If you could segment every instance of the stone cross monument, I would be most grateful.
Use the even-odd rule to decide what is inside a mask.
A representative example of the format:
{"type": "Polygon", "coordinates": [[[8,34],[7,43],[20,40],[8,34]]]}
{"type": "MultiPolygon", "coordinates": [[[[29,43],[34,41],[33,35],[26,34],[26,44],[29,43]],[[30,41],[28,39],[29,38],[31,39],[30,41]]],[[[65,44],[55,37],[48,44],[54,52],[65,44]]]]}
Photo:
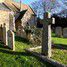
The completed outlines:
{"type": "Polygon", "coordinates": [[[43,28],[42,39],[42,54],[50,58],[51,56],[51,24],[53,23],[54,24],[55,23],[55,19],[53,18],[51,18],[51,14],[47,12],[44,14],[44,20],[42,20],[43,24],[43,28]]]}

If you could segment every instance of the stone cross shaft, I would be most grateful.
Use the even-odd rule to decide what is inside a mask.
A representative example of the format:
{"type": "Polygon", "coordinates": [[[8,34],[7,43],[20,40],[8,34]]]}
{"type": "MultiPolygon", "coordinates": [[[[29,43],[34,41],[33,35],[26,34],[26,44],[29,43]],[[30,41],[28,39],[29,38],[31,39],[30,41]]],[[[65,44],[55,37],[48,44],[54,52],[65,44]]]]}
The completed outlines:
{"type": "Polygon", "coordinates": [[[42,20],[43,24],[43,28],[42,37],[42,54],[50,58],[51,56],[51,24],[54,24],[55,20],[53,17],[52,19],[50,13],[46,12],[44,15],[44,19],[42,20]]]}

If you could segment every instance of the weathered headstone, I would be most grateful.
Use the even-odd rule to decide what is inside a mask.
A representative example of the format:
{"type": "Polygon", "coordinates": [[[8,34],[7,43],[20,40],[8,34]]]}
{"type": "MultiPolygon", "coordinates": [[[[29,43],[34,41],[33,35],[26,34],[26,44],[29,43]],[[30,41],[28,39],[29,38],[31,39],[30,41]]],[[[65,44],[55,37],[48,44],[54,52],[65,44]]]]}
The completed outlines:
{"type": "Polygon", "coordinates": [[[67,28],[64,28],[63,31],[63,37],[67,38],[67,28]]]}
{"type": "Polygon", "coordinates": [[[7,46],[8,45],[7,38],[7,28],[5,23],[4,22],[3,29],[3,38],[4,46],[7,46]]]}
{"type": "Polygon", "coordinates": [[[0,30],[0,40],[3,41],[3,27],[1,23],[0,30]]]}
{"type": "Polygon", "coordinates": [[[14,33],[12,30],[8,30],[8,47],[12,49],[14,52],[15,48],[15,44],[14,33]]]}
{"type": "Polygon", "coordinates": [[[44,15],[44,20],[42,20],[43,24],[43,28],[42,39],[42,54],[49,57],[50,59],[51,55],[51,23],[55,23],[55,19],[53,17],[52,19],[50,13],[46,12],[44,15]]]}
{"type": "Polygon", "coordinates": [[[56,27],[55,29],[55,33],[57,37],[62,37],[62,27],[56,27]]]}

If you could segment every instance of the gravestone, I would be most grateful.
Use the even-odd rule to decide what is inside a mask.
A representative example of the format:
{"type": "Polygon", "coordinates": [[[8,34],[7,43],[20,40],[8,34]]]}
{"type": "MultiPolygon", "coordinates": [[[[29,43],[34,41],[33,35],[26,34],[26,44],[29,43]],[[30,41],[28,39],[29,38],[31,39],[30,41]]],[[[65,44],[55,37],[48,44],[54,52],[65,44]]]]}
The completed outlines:
{"type": "Polygon", "coordinates": [[[3,29],[3,38],[4,46],[7,46],[8,45],[7,38],[7,28],[5,23],[4,22],[3,29]]]}
{"type": "Polygon", "coordinates": [[[3,27],[1,23],[0,30],[0,41],[3,41],[3,27]]]}
{"type": "Polygon", "coordinates": [[[64,28],[63,31],[63,37],[66,38],[67,38],[67,28],[64,28]]]}
{"type": "Polygon", "coordinates": [[[62,27],[56,27],[55,29],[55,33],[57,37],[62,37],[62,27]]]}
{"type": "Polygon", "coordinates": [[[14,52],[15,48],[15,44],[14,33],[12,30],[8,30],[8,47],[12,49],[14,52]]]}
{"type": "Polygon", "coordinates": [[[42,20],[43,24],[43,28],[42,37],[42,54],[50,58],[51,56],[51,24],[53,23],[54,24],[55,23],[55,19],[53,18],[51,18],[51,14],[47,12],[44,14],[44,20],[42,20]]]}

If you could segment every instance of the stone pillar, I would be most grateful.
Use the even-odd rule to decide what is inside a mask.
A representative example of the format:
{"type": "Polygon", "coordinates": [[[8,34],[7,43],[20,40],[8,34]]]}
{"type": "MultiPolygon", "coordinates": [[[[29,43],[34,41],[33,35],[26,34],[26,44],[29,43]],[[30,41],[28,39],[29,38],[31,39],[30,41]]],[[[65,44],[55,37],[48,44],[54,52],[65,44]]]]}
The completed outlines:
{"type": "Polygon", "coordinates": [[[3,38],[4,46],[7,46],[8,45],[7,38],[7,28],[5,23],[4,22],[3,29],[3,38]]]}
{"type": "Polygon", "coordinates": [[[8,47],[11,48],[14,52],[15,48],[15,41],[14,36],[14,32],[10,30],[8,30],[8,47]]]}
{"type": "Polygon", "coordinates": [[[50,58],[51,56],[51,23],[53,22],[54,24],[54,17],[52,21],[50,13],[45,13],[44,20],[42,21],[43,23],[43,27],[42,40],[42,54],[50,58]]]}

